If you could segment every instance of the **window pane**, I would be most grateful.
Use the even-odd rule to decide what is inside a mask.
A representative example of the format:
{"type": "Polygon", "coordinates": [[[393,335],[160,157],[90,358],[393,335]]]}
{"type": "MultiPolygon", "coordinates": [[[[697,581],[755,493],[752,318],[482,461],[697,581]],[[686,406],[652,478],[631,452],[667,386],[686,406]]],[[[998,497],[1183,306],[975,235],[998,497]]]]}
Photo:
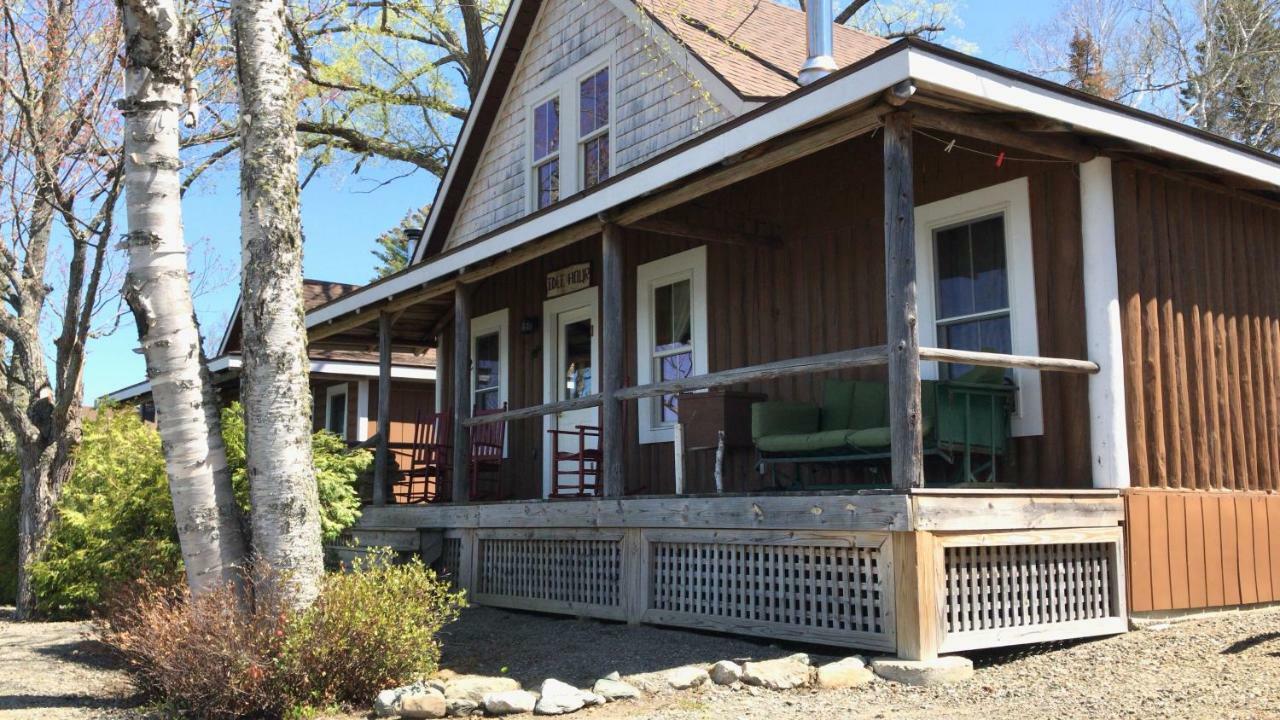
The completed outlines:
{"type": "Polygon", "coordinates": [[[938,278],[938,318],[948,318],[1008,308],[1008,289],[1003,216],[996,216],[937,232],[935,236],[935,249],[938,278]]]}
{"type": "MultiPolygon", "coordinates": [[[[942,347],[953,349],[1012,354],[1011,323],[1008,315],[940,326],[939,337],[942,347]]],[[[958,376],[972,367],[967,365],[949,364],[940,364],[943,377],[949,378],[958,376]]]]}
{"type": "Polygon", "coordinates": [[[564,346],[563,364],[564,384],[561,399],[574,399],[584,397],[593,393],[592,381],[591,350],[592,327],[589,319],[566,324],[562,329],[564,346]]]}
{"type": "Polygon", "coordinates": [[[689,345],[691,340],[691,283],[688,279],[655,288],[654,307],[654,329],[655,351],[659,352],[689,345]]]}
{"type": "Polygon", "coordinates": [[[534,160],[540,159],[558,150],[559,130],[559,98],[554,98],[535,108],[534,113],[534,160]]]}
{"type": "MultiPolygon", "coordinates": [[[[659,382],[690,377],[693,373],[693,352],[683,352],[655,359],[655,374],[659,382]]],[[[677,396],[673,394],[656,398],[656,422],[660,424],[672,424],[678,421],[678,405],[677,396]]]]}
{"type": "Polygon", "coordinates": [[[586,79],[580,85],[580,137],[585,136],[607,125],[609,121],[609,107],[608,70],[607,68],[586,79]]]}
{"type": "Polygon", "coordinates": [[[475,394],[475,408],[480,411],[501,410],[500,395],[499,388],[494,387],[475,394]]]}
{"type": "Polygon", "coordinates": [[[537,208],[547,207],[559,200],[559,162],[556,158],[537,167],[537,208]]]}
{"type": "Polygon", "coordinates": [[[346,404],[347,398],[345,394],[329,396],[328,401],[329,405],[327,430],[336,434],[341,435],[345,434],[346,418],[346,404]]]}
{"type": "Polygon", "coordinates": [[[478,403],[481,391],[498,388],[500,380],[500,362],[499,333],[490,333],[476,338],[474,364],[475,370],[474,387],[476,391],[478,403]]]}
{"type": "Polygon", "coordinates": [[[974,306],[974,312],[984,312],[1008,307],[1008,299],[1004,228],[1003,217],[994,217],[972,224],[971,229],[974,306]]]}
{"type": "Polygon", "coordinates": [[[583,144],[584,166],[584,188],[589,188],[605,180],[610,176],[609,165],[609,137],[607,133],[583,144]]]}

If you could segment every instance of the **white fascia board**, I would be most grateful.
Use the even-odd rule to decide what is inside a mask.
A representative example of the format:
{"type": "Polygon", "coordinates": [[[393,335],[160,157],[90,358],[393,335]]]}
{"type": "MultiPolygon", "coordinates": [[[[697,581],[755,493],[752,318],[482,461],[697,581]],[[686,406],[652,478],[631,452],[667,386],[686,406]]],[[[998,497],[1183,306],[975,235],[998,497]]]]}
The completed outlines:
{"type": "Polygon", "coordinates": [[[911,77],[918,82],[948,93],[969,96],[1017,110],[1059,120],[1080,129],[1093,131],[1149,147],[1280,187],[1280,164],[1241,150],[1156,121],[1122,112],[1061,92],[971,66],[953,59],[942,57],[922,48],[911,48],[907,53],[911,77]]]}
{"type": "Polygon", "coordinates": [[[563,228],[594,217],[624,202],[646,195],[696,172],[718,165],[726,158],[752,149],[759,145],[833,113],[857,101],[882,91],[908,78],[907,51],[901,50],[846,76],[818,87],[795,101],[784,103],[693,145],[687,149],[631,175],[623,176],[614,184],[585,196],[567,201],[548,212],[483,240],[459,248],[363,291],[356,291],[307,314],[307,328],[313,328],[369,305],[421,286],[563,228]]]}
{"type": "Polygon", "coordinates": [[[229,318],[227,325],[223,331],[223,336],[218,348],[217,357],[226,356],[229,352],[228,345],[232,329],[235,325],[241,313],[241,297],[237,294],[237,299],[232,313],[229,318]]]}
{"type": "MultiPolygon", "coordinates": [[[[441,179],[436,196],[437,202],[433,202],[423,233],[414,250],[411,264],[421,263],[428,239],[431,235],[438,219],[440,203],[437,201],[444,196],[446,189],[453,183],[456,170],[455,159],[470,140],[475,121],[475,114],[469,110],[450,157],[445,176],[441,179]]],[[[487,97],[500,58],[505,51],[515,19],[520,10],[524,0],[511,0],[503,25],[486,64],[484,77],[476,98],[483,99],[487,97]]],[[[476,103],[472,102],[471,110],[476,109],[476,103]]],[[[482,137],[476,141],[483,141],[482,137]]]]}
{"type": "MultiPolygon", "coordinates": [[[[355,377],[379,377],[378,364],[343,361],[311,360],[310,373],[339,375],[355,377]]],[[[396,379],[430,381],[436,380],[437,375],[436,368],[400,366],[391,367],[391,378],[396,379]]],[[[150,392],[151,386],[149,381],[144,381],[108,394],[107,398],[114,402],[124,402],[150,392]]],[[[208,367],[211,374],[239,370],[242,366],[242,359],[235,356],[220,356],[209,361],[208,367]]]]}

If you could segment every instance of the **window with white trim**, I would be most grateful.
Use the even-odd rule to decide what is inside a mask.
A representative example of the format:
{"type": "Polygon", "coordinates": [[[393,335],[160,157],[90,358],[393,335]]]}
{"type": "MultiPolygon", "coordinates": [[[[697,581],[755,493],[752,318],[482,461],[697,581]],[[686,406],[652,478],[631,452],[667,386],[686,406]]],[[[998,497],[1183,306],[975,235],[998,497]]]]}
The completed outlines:
{"type": "Polygon", "coordinates": [[[556,203],[562,198],[597,185],[612,176],[614,165],[611,121],[614,115],[612,84],[612,46],[597,51],[530,92],[528,128],[529,209],[535,211],[556,203]]]}
{"type": "Polygon", "coordinates": [[[324,429],[338,436],[343,439],[347,439],[347,410],[348,388],[346,383],[328,386],[326,393],[325,416],[324,429]]]}
{"type": "MultiPolygon", "coordinates": [[[[921,346],[1039,356],[1028,182],[1024,177],[915,208],[919,330],[921,346]]],[[[1039,371],[1016,369],[1008,373],[1019,389],[1012,424],[1015,437],[1044,434],[1039,371]]],[[[970,368],[966,366],[922,362],[922,376],[927,379],[954,378],[970,368]]]]}
{"type": "Polygon", "coordinates": [[[508,309],[473,318],[471,326],[472,388],[472,405],[474,409],[480,411],[501,409],[508,399],[508,309]]]}
{"type": "MultiPolygon", "coordinates": [[[[637,382],[641,385],[706,374],[708,370],[706,267],[706,250],[705,245],[637,267],[637,382]]],[[[679,411],[676,395],[643,399],[638,405],[639,439],[640,443],[672,442],[679,411]]]]}

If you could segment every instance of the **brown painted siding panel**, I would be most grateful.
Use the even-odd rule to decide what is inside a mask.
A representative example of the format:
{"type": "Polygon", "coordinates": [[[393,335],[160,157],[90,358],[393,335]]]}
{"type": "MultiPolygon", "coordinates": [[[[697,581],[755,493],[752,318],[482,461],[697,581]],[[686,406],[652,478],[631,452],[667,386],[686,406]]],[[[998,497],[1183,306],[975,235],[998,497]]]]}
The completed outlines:
{"type": "Polygon", "coordinates": [[[1114,175],[1117,213],[1117,240],[1132,482],[1135,486],[1186,489],[1280,490],[1280,295],[1274,279],[1280,254],[1276,246],[1280,209],[1233,192],[1131,162],[1120,162],[1114,175]]]}
{"type": "Polygon", "coordinates": [[[1202,492],[1147,489],[1126,492],[1126,551],[1131,609],[1136,612],[1207,608],[1280,601],[1280,495],[1254,492],[1202,492]]]}

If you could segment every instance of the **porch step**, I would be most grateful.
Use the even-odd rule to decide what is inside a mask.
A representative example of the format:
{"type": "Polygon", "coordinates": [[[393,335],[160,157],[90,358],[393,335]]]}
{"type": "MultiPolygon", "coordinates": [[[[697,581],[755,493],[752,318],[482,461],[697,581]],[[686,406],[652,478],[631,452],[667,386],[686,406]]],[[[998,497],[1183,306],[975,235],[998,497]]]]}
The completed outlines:
{"type": "Polygon", "coordinates": [[[397,554],[410,553],[420,556],[424,564],[430,566],[440,559],[443,549],[443,531],[438,529],[391,528],[356,525],[350,528],[344,534],[340,543],[329,548],[346,567],[357,557],[361,557],[378,548],[386,548],[397,554]]]}

